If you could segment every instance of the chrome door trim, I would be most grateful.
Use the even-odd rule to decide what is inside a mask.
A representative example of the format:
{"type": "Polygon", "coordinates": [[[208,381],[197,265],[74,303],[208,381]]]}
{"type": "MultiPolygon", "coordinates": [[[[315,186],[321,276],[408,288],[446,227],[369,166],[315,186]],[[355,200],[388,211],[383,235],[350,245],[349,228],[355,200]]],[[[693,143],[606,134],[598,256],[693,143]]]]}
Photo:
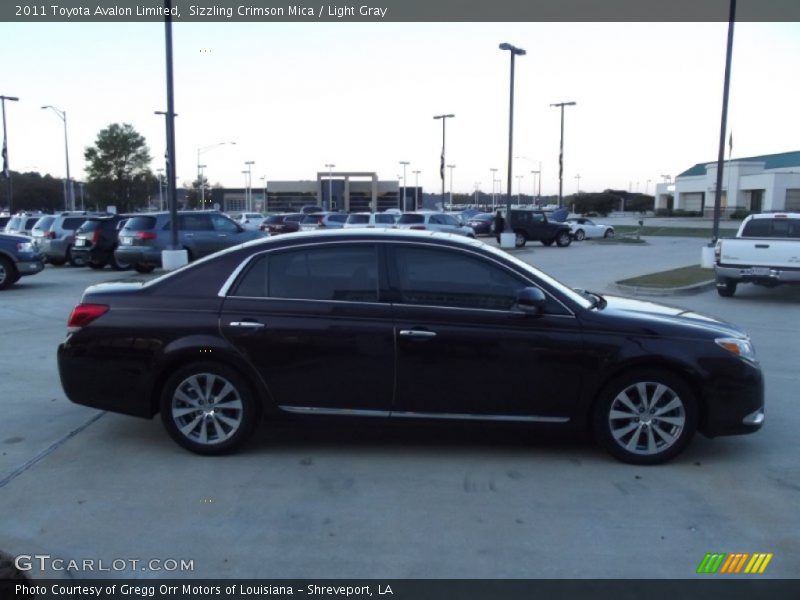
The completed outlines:
{"type": "Polygon", "coordinates": [[[508,422],[553,423],[566,423],[570,421],[569,417],[528,416],[514,415],[487,415],[452,413],[431,413],[386,411],[359,409],[343,409],[316,407],[307,407],[279,405],[279,409],[286,412],[297,414],[336,416],[390,417],[428,419],[485,421],[508,422]]]}

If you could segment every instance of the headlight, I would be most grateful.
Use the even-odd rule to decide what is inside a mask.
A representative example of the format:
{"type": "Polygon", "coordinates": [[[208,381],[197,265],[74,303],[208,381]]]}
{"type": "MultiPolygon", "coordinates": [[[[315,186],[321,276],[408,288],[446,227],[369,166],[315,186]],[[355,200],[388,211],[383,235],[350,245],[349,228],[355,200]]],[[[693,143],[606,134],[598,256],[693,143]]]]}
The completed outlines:
{"type": "Polygon", "coordinates": [[[23,253],[32,253],[34,252],[34,248],[31,242],[25,242],[23,243],[18,243],[17,246],[17,251],[23,253]]]}
{"type": "Polygon", "coordinates": [[[756,360],[755,352],[751,342],[747,339],[733,338],[718,338],[714,340],[720,347],[744,359],[755,362],[756,360]]]}

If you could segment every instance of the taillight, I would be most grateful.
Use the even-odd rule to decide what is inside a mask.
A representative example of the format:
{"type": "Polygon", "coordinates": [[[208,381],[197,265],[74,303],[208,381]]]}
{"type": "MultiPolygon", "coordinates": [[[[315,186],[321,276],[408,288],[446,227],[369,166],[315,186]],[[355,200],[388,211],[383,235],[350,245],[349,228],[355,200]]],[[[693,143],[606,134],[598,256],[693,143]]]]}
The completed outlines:
{"type": "Polygon", "coordinates": [[[96,229],[92,237],[92,244],[97,244],[100,238],[101,231],[98,229],[97,231],[96,229]]]}
{"type": "Polygon", "coordinates": [[[324,217],[320,217],[318,223],[318,228],[322,228],[326,227],[326,225],[324,221],[324,217]]]}
{"type": "Polygon", "coordinates": [[[147,231],[139,231],[135,233],[135,238],[141,240],[155,240],[157,237],[156,233],[147,231]]]}
{"type": "Polygon", "coordinates": [[[68,329],[75,330],[84,327],[104,314],[109,311],[109,306],[101,304],[80,304],[75,307],[70,315],[68,322],[68,329]]]}
{"type": "Polygon", "coordinates": [[[426,230],[426,226],[424,225],[413,225],[409,228],[412,230],[426,230]]]}
{"type": "Polygon", "coordinates": [[[721,240],[718,240],[715,245],[714,250],[715,262],[719,264],[720,263],[721,253],[721,247],[722,243],[721,240]]]}
{"type": "Polygon", "coordinates": [[[43,237],[50,239],[55,239],[56,235],[54,231],[46,231],[43,237]]]}

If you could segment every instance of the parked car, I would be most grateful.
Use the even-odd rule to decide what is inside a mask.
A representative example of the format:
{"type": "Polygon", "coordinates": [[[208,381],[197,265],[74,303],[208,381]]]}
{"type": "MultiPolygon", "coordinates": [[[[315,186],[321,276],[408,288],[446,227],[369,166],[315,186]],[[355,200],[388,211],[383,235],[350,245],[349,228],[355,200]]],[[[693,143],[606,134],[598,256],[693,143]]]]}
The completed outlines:
{"type": "Polygon", "coordinates": [[[506,218],[506,231],[511,230],[515,233],[515,247],[523,247],[527,241],[539,241],[544,245],[549,246],[555,243],[560,247],[570,246],[571,240],[571,231],[570,226],[562,222],[550,222],[544,211],[529,209],[512,209],[510,213],[510,219],[506,218]]]}
{"type": "MultiPolygon", "coordinates": [[[[190,262],[228,247],[263,237],[263,233],[259,231],[247,231],[228,217],[216,211],[179,211],[178,216],[178,245],[186,250],[190,262]]],[[[161,252],[171,246],[170,212],[158,212],[156,213],[138,214],[129,218],[119,233],[119,244],[115,252],[115,260],[133,265],[138,272],[146,273],[161,265],[161,252]]]]}
{"type": "Polygon", "coordinates": [[[299,221],[306,216],[302,213],[273,214],[269,216],[261,223],[260,230],[271,235],[276,235],[284,233],[290,233],[299,231],[300,226],[299,221]]]}
{"type": "Polygon", "coordinates": [[[253,231],[258,230],[266,218],[262,213],[246,212],[245,213],[241,213],[235,221],[245,229],[253,231]]]}
{"type": "Polygon", "coordinates": [[[614,228],[611,226],[595,223],[590,219],[583,217],[570,217],[564,222],[570,227],[572,237],[577,241],[582,241],[587,238],[607,238],[614,237],[615,233],[614,228]]]}
{"type": "Polygon", "coordinates": [[[425,230],[462,235],[468,237],[475,238],[475,233],[471,227],[460,224],[456,218],[446,213],[435,211],[418,211],[403,213],[399,218],[395,226],[399,229],[421,230],[425,230]]]}
{"type": "Polygon", "coordinates": [[[44,215],[40,213],[38,214],[22,214],[11,217],[4,227],[4,232],[8,234],[15,234],[31,236],[32,230],[37,221],[44,215]]]}
{"type": "Polygon", "coordinates": [[[8,215],[0,215],[0,228],[4,229],[8,222],[11,220],[12,216],[8,215]]]}
{"type": "Polygon", "coordinates": [[[361,212],[359,213],[353,213],[349,214],[343,228],[358,228],[393,227],[399,216],[391,213],[382,212],[378,213],[361,212]]]}
{"type": "Polygon", "coordinates": [[[715,264],[716,288],[719,295],[725,297],[733,297],[739,283],[751,283],[768,287],[773,287],[783,284],[800,284],[800,213],[766,213],[750,215],[744,219],[737,232],[736,237],[718,240],[715,247],[715,264]]]}
{"type": "Polygon", "coordinates": [[[69,333],[58,349],[58,366],[64,392],[75,403],[149,419],[158,413],[174,441],[200,454],[218,454],[238,448],[251,434],[262,415],[313,415],[506,421],[593,430],[598,442],[618,459],[635,464],[663,463],[685,449],[697,429],[710,437],[755,432],[764,422],[763,376],[748,336],[735,326],[704,315],[642,301],[573,290],[509,254],[482,242],[437,233],[382,229],[342,230],[273,237],[238,246],[148,282],[114,282],[89,287],[68,320],[69,333]],[[464,377],[464,373],[503,373],[496,377],[464,377]]]}
{"type": "Polygon", "coordinates": [[[60,266],[68,262],[73,266],[85,266],[85,259],[81,256],[74,256],[72,252],[75,238],[75,232],[88,217],[107,214],[85,211],[78,211],[74,212],[65,212],[55,215],[43,217],[36,222],[32,231],[32,239],[37,249],[45,257],[46,261],[56,266],[60,266]]]}
{"type": "Polygon", "coordinates": [[[118,236],[127,219],[135,215],[123,215],[116,214],[106,216],[88,217],[76,231],[72,254],[75,258],[83,261],[90,267],[96,269],[102,269],[109,263],[114,270],[126,270],[132,267],[131,263],[121,262],[116,258],[115,253],[119,243],[118,236]]]}
{"type": "Polygon", "coordinates": [[[0,234],[0,290],[6,289],[14,284],[22,277],[36,274],[43,270],[44,264],[41,254],[37,252],[29,237],[20,235],[0,234]]]}
{"type": "Polygon", "coordinates": [[[300,230],[305,231],[329,228],[334,229],[343,228],[344,224],[348,217],[348,213],[324,212],[307,213],[300,221],[300,230]]]}
{"type": "Polygon", "coordinates": [[[478,213],[469,218],[468,224],[473,230],[476,236],[481,235],[494,235],[494,220],[495,216],[491,213],[478,213]]]}

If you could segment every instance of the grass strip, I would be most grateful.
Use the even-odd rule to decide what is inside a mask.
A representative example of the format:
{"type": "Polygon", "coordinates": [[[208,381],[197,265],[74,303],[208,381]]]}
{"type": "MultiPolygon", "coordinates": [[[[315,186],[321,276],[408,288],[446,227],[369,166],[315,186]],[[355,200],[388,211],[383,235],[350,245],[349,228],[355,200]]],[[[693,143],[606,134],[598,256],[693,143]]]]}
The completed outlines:
{"type": "Polygon", "coordinates": [[[670,288],[681,287],[707,282],[714,279],[714,272],[710,269],[706,269],[696,265],[691,265],[661,272],[654,273],[618,281],[617,284],[634,287],[670,288]]]}
{"type": "MultiPolygon", "coordinates": [[[[640,235],[645,236],[695,237],[711,239],[711,228],[673,227],[645,226],[641,228],[640,235]]],[[[613,227],[618,235],[627,234],[634,234],[640,227],[633,225],[621,225],[613,227]]],[[[735,236],[737,229],[724,229],[720,228],[720,237],[731,237],[735,236]]]]}

